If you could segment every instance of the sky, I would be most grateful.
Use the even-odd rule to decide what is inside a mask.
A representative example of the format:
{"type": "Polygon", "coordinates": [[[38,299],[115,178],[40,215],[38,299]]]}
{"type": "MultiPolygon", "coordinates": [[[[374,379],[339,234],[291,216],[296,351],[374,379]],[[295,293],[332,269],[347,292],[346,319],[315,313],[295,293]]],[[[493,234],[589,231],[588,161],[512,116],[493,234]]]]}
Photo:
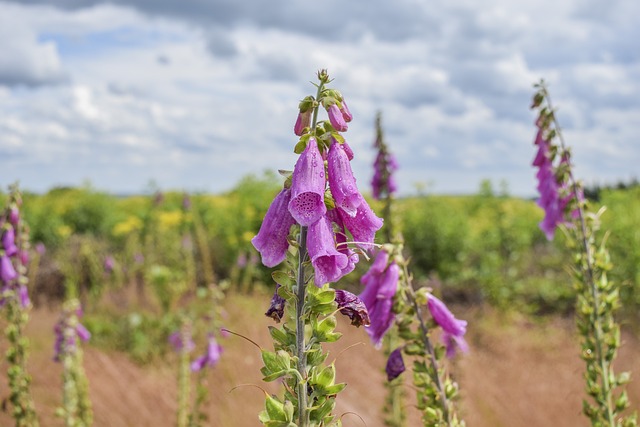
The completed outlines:
{"type": "Polygon", "coordinates": [[[293,133],[299,100],[316,92],[311,83],[319,69],[326,69],[334,80],[331,86],[342,92],[354,117],[345,136],[356,155],[351,163],[361,191],[369,193],[374,155],[375,115],[381,111],[386,142],[399,161],[397,179],[401,195],[419,191],[453,194],[476,193],[483,179],[507,183],[511,195],[535,196],[535,171],[532,167],[535,113],[529,109],[534,83],[546,79],[565,138],[573,150],[576,176],[588,184],[605,184],[639,177],[640,153],[640,3],[636,0],[463,0],[325,0],[319,3],[288,0],[0,0],[0,185],[3,189],[17,181],[24,190],[43,192],[54,187],[91,184],[96,189],[118,194],[141,193],[152,184],[162,189],[221,193],[234,187],[243,176],[293,168],[297,138],[293,133]]]}

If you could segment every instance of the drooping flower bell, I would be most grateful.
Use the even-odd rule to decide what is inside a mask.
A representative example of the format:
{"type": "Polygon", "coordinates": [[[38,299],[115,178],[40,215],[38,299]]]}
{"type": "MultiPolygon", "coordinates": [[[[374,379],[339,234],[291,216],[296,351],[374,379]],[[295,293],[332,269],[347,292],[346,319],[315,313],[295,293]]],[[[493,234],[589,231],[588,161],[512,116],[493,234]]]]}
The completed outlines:
{"type": "Polygon", "coordinates": [[[375,237],[376,232],[383,226],[383,220],[376,216],[362,195],[358,195],[361,199],[360,203],[357,208],[355,216],[351,216],[339,209],[338,209],[345,227],[351,232],[354,242],[360,246],[363,250],[371,250],[375,237]]]}
{"type": "Polygon", "coordinates": [[[289,230],[295,221],[289,211],[288,207],[291,197],[291,193],[290,189],[283,189],[273,200],[265,216],[258,234],[251,241],[254,247],[260,252],[263,264],[268,267],[273,267],[279,264],[285,259],[289,244],[288,241],[289,230]]]}
{"type": "Polygon", "coordinates": [[[2,246],[7,256],[11,257],[18,253],[18,249],[15,243],[15,231],[13,226],[9,226],[9,227],[5,229],[2,235],[2,246]]]}
{"type": "Polygon", "coordinates": [[[385,373],[386,371],[388,381],[391,381],[396,378],[406,370],[402,354],[402,348],[400,347],[393,350],[390,354],[385,367],[385,373]]]}
{"type": "Polygon", "coordinates": [[[276,284],[276,287],[273,295],[268,309],[265,313],[266,317],[270,317],[274,320],[279,323],[284,316],[284,311],[286,300],[278,294],[278,290],[281,286],[280,284],[276,284]]]}
{"type": "Polygon", "coordinates": [[[311,116],[313,111],[314,110],[310,109],[304,112],[300,111],[294,126],[294,133],[300,137],[303,133],[305,128],[309,127],[311,123],[311,116]]]}
{"type": "Polygon", "coordinates": [[[466,331],[467,321],[457,319],[446,306],[443,302],[431,294],[428,294],[427,306],[435,322],[442,328],[443,332],[442,339],[446,347],[446,355],[450,358],[454,357],[456,352],[457,347],[463,352],[468,352],[468,346],[464,338],[466,331]]]}
{"type": "Polygon", "coordinates": [[[314,109],[314,100],[312,96],[307,96],[300,102],[299,107],[299,111],[294,127],[294,131],[295,135],[299,136],[303,135],[305,129],[309,128],[311,124],[311,120],[314,109]]]}
{"type": "Polygon", "coordinates": [[[340,108],[343,118],[347,123],[352,121],[353,117],[344,99],[341,101],[342,107],[340,108]]]}
{"type": "Polygon", "coordinates": [[[362,325],[366,326],[370,326],[370,320],[367,308],[360,298],[352,293],[341,289],[335,289],[335,301],[338,306],[339,311],[351,319],[351,324],[357,327],[362,325]]]}
{"type": "Polygon", "coordinates": [[[329,186],[337,207],[351,217],[355,216],[360,205],[363,199],[357,187],[356,180],[353,173],[348,156],[342,144],[334,140],[329,150],[327,160],[328,166],[329,186]]]}
{"type": "Polygon", "coordinates": [[[208,340],[207,350],[205,354],[199,357],[191,363],[191,372],[197,372],[201,370],[205,367],[213,367],[217,364],[220,359],[223,350],[222,346],[218,344],[213,335],[209,335],[208,340]]]}
{"type": "Polygon", "coordinates": [[[13,280],[17,278],[17,273],[9,256],[5,255],[0,255],[0,278],[4,283],[8,283],[13,280]]]}
{"type": "Polygon", "coordinates": [[[298,224],[305,226],[309,226],[322,217],[326,212],[326,207],[324,201],[324,197],[326,182],[324,162],[315,139],[310,138],[306,147],[298,159],[295,165],[292,177],[291,192],[291,199],[288,205],[289,211],[298,224]]]}
{"type": "Polygon", "coordinates": [[[315,271],[315,284],[319,287],[326,283],[333,282],[338,280],[348,273],[349,258],[343,253],[336,248],[335,237],[330,220],[325,215],[308,227],[307,248],[310,259],[315,271]]]}
{"type": "Polygon", "coordinates": [[[348,130],[348,126],[342,111],[340,109],[337,104],[333,103],[326,107],[329,119],[330,122],[334,129],[340,132],[344,132],[348,130]]]}
{"type": "Polygon", "coordinates": [[[387,251],[382,248],[377,254],[375,259],[367,273],[362,276],[361,283],[365,285],[365,288],[359,296],[367,308],[371,322],[371,326],[366,330],[374,344],[379,349],[383,337],[392,325],[396,315],[392,312],[393,298],[397,290],[400,271],[399,266],[393,261],[389,262],[389,255],[387,251]]]}

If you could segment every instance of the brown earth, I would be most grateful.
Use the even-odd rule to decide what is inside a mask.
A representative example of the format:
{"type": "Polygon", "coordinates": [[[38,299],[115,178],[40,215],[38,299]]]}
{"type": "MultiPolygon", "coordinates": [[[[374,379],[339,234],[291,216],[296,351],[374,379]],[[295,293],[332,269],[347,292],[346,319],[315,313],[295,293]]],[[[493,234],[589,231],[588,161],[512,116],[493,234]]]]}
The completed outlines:
{"type": "MultiPolygon", "coordinates": [[[[486,310],[458,308],[457,315],[469,321],[468,340],[472,351],[455,360],[450,368],[459,382],[462,395],[460,409],[469,427],[541,427],[588,426],[588,422],[581,414],[583,363],[577,355],[579,346],[571,320],[555,318],[533,321],[514,316],[501,316],[486,310]]],[[[85,362],[97,427],[156,426],[175,426],[176,394],[175,370],[168,361],[150,366],[138,366],[123,354],[85,346],[85,362]]],[[[208,406],[209,426],[259,426],[257,415],[263,404],[262,388],[270,392],[278,392],[278,385],[261,383],[259,351],[251,344],[232,335],[223,342],[225,350],[220,364],[208,373],[208,385],[212,398],[208,406]]],[[[370,345],[364,330],[346,326],[349,322],[341,322],[344,337],[328,349],[336,360],[338,380],[349,385],[338,397],[337,414],[343,414],[344,427],[355,426],[382,427],[381,412],[385,393],[382,370],[384,363],[383,356],[370,345]]],[[[28,331],[31,342],[29,369],[33,377],[33,391],[42,426],[62,426],[63,422],[53,414],[61,399],[61,367],[51,360],[53,343],[52,328],[57,318],[56,312],[43,308],[33,311],[28,331]]],[[[261,314],[269,297],[265,295],[231,296],[226,301],[229,328],[251,338],[264,348],[271,348],[267,328],[272,322],[261,314]]],[[[618,369],[640,373],[640,341],[630,333],[623,333],[624,344],[618,358],[618,369]]],[[[628,387],[632,407],[640,408],[640,381],[634,381],[628,387]]],[[[419,417],[410,398],[407,404],[411,427],[420,425],[419,417]]],[[[0,413],[0,426],[13,425],[7,414],[0,413]]],[[[7,397],[6,384],[3,380],[0,390],[0,398],[7,397]]],[[[408,383],[406,387],[409,398],[413,392],[408,383]]],[[[2,371],[6,371],[6,362],[2,361],[2,371]]]]}

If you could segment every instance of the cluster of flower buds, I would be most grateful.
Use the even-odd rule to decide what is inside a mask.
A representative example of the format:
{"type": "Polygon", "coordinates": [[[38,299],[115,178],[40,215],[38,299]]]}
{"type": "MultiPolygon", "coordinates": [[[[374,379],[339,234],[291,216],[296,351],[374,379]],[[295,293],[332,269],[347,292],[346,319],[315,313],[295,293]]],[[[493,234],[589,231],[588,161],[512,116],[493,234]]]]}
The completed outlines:
{"type": "Polygon", "coordinates": [[[54,327],[55,336],[54,351],[54,361],[60,362],[64,356],[75,354],[77,347],[78,339],[86,343],[90,338],[91,334],[84,325],[81,324],[79,320],[83,313],[78,301],[75,298],[66,302],[64,306],[59,320],[54,327]]]}
{"type": "MultiPolygon", "coordinates": [[[[375,215],[358,189],[350,163],[354,154],[340,133],[346,131],[352,116],[340,92],[324,88],[319,93],[318,99],[310,96],[301,101],[294,131],[301,138],[294,151],[300,155],[282,190],[274,199],[268,210],[258,234],[251,241],[261,255],[263,264],[273,268],[285,259],[288,248],[290,227],[295,224],[308,228],[307,248],[310,259],[315,271],[315,285],[320,286],[326,283],[335,282],[354,269],[359,257],[349,244],[348,231],[353,243],[365,251],[371,249],[376,231],[382,227],[382,220],[375,215]],[[326,109],[330,121],[315,122],[319,105],[326,109]]],[[[328,82],[328,77],[319,73],[322,83],[328,82]]]]}
{"type": "Polygon", "coordinates": [[[22,308],[26,308],[30,305],[30,301],[26,285],[27,281],[26,273],[29,261],[28,243],[28,232],[20,214],[21,197],[15,190],[11,195],[8,207],[0,218],[0,233],[1,237],[0,244],[0,307],[8,302],[8,298],[17,298],[22,308]]]}
{"type": "Polygon", "coordinates": [[[554,125],[555,121],[554,112],[548,108],[541,106],[545,99],[546,90],[541,86],[540,91],[536,93],[531,108],[540,108],[539,114],[536,120],[537,133],[533,143],[539,148],[532,163],[538,169],[536,176],[538,182],[537,186],[540,196],[537,204],[544,210],[545,215],[539,226],[549,240],[553,239],[555,230],[560,224],[570,224],[570,217],[575,218],[578,214],[576,202],[581,203],[583,198],[581,190],[575,191],[570,182],[570,152],[562,147],[554,143],[554,138],[558,135],[554,125]],[[579,195],[577,201],[575,194],[579,195]]]}

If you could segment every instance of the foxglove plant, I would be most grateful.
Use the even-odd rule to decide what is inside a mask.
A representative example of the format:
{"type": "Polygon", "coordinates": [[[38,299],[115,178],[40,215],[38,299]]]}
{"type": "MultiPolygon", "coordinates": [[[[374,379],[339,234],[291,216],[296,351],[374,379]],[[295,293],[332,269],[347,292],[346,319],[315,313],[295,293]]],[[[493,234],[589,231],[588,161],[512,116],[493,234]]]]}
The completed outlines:
{"type": "Polygon", "coordinates": [[[285,390],[283,397],[267,396],[265,409],[258,417],[265,426],[341,426],[332,413],[337,395],[346,385],[335,383],[335,365],[322,366],[326,358],[321,343],[336,341],[341,335],[335,332],[337,321],[334,313],[338,311],[350,318],[353,324],[368,324],[363,311],[365,306],[354,296],[338,293],[329,286],[352,271],[359,260],[359,253],[371,250],[376,232],[382,225],[382,220],[376,216],[358,190],[350,165],[353,153],[341,133],[346,131],[352,116],[341,93],[326,86],[330,81],[326,70],[318,72],[317,93],[300,101],[294,132],[300,138],[293,152],[299,155],[292,173],[288,173],[283,189],[271,203],[260,229],[252,243],[261,255],[263,264],[272,268],[285,262],[284,269],[274,272],[273,277],[278,286],[267,315],[284,323],[281,328],[270,327],[275,352],[262,350],[264,381],[284,380],[285,390]],[[318,121],[319,109],[326,109],[328,120],[318,121]]]}
{"type": "MultiPolygon", "coordinates": [[[[397,189],[393,175],[398,166],[385,141],[382,125],[382,113],[378,112],[375,122],[376,133],[374,147],[377,153],[374,163],[374,174],[371,182],[373,197],[384,202],[382,212],[385,225],[382,231],[386,242],[391,242],[396,240],[392,210],[394,195],[397,189]]],[[[406,393],[404,389],[404,378],[397,375],[393,376],[388,376],[389,380],[384,383],[387,393],[384,411],[386,415],[385,424],[390,427],[402,427],[406,425],[406,418],[405,403],[406,393]]],[[[392,361],[392,355],[400,354],[397,329],[390,324],[385,330],[384,335],[383,352],[386,358],[392,361]]],[[[388,261],[388,253],[382,250],[363,279],[370,280],[370,276],[379,273],[382,257],[386,257],[383,264],[388,261]]],[[[391,301],[395,294],[395,290],[388,300],[391,301]]],[[[375,342],[381,341],[381,336],[375,342]]],[[[392,270],[396,269],[396,264],[392,270]]]]}
{"type": "Polygon", "coordinates": [[[64,302],[60,318],[54,328],[55,338],[53,360],[61,363],[63,368],[63,406],[56,411],[57,415],[63,418],[67,427],[87,427],[93,425],[93,412],[88,389],[88,381],[83,366],[83,354],[79,341],[87,342],[92,334],[78,321],[82,315],[80,304],[77,298],[69,298],[64,302]]]}
{"type": "MultiPolygon", "coordinates": [[[[371,319],[371,327],[367,330],[374,345],[379,346],[383,337],[395,323],[401,344],[390,352],[385,370],[389,381],[398,381],[405,368],[403,354],[413,357],[413,381],[416,391],[417,407],[422,413],[423,425],[431,427],[442,426],[463,426],[464,422],[458,417],[454,403],[458,396],[458,385],[450,379],[442,364],[443,355],[454,358],[456,347],[463,351],[469,350],[463,337],[466,332],[466,321],[456,319],[446,306],[425,288],[414,290],[407,260],[403,256],[401,243],[383,244],[370,269],[362,278],[365,288],[360,296],[367,306],[371,319]],[[441,328],[442,345],[434,345],[430,334],[437,327],[441,328]],[[422,307],[426,303],[432,319],[428,322],[423,318],[422,307]]],[[[394,413],[392,404],[387,411],[389,415],[385,422],[389,425],[403,425],[406,416],[394,413]]]]}
{"type": "Polygon", "coordinates": [[[29,318],[29,310],[31,306],[27,288],[28,281],[27,270],[29,259],[29,235],[28,228],[21,215],[20,209],[22,204],[21,195],[18,188],[15,184],[10,189],[7,207],[0,215],[0,306],[4,313],[6,321],[5,334],[8,340],[8,348],[5,354],[8,365],[7,373],[8,377],[9,393],[8,402],[12,405],[11,412],[17,427],[38,426],[38,421],[31,395],[31,378],[26,369],[26,364],[28,353],[28,340],[23,333],[29,318]]]}
{"type": "Polygon", "coordinates": [[[576,319],[582,342],[581,355],[586,364],[586,391],[589,397],[583,401],[583,411],[593,426],[627,427],[637,425],[636,414],[624,416],[623,412],[629,405],[626,391],[615,390],[629,381],[629,373],[615,374],[613,364],[620,342],[620,327],[613,316],[620,305],[618,284],[608,280],[607,273],[613,267],[605,245],[606,237],[599,238],[600,217],[604,208],[595,213],[590,212],[580,186],[574,178],[570,152],[564,142],[545,82],[541,81],[536,87],[531,108],[537,111],[535,144],[539,148],[532,164],[537,167],[538,188],[540,195],[538,203],[546,212],[540,226],[549,240],[553,238],[556,228],[562,227],[566,234],[569,248],[575,252],[573,271],[574,286],[577,292],[576,319]]]}

